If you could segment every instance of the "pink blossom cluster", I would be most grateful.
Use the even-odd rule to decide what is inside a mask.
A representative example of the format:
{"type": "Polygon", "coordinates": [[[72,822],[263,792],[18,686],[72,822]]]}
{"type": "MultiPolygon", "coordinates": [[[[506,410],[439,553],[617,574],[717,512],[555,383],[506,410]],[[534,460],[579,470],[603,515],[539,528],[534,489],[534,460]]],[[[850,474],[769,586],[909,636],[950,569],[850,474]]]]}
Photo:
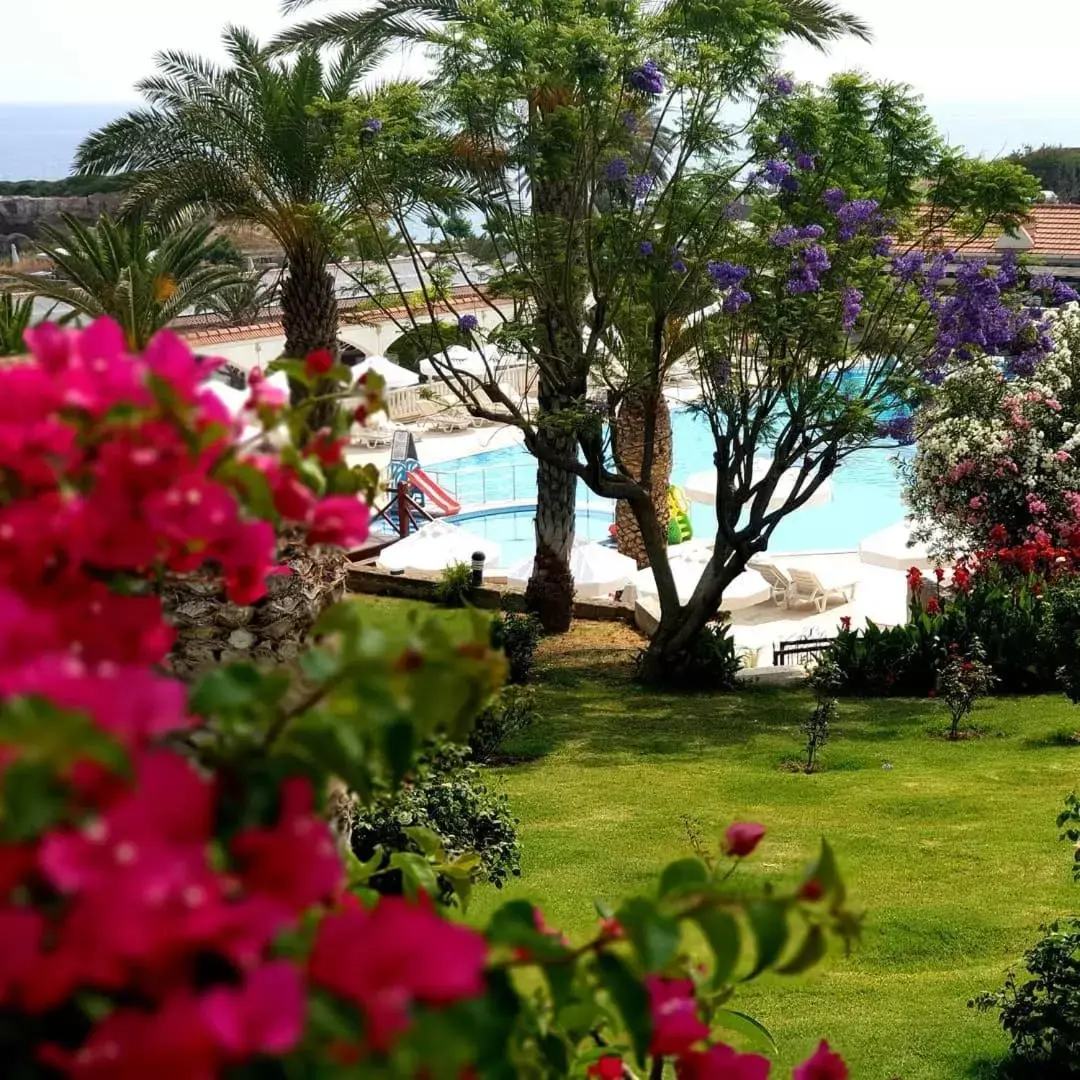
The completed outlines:
{"type": "MultiPolygon", "coordinates": [[[[0,839],[0,1008],[25,1015],[28,1029],[44,1032],[33,1048],[39,1064],[80,1080],[168,1077],[202,1080],[256,1056],[288,1054],[302,1039],[311,987],[321,987],[354,1004],[364,1020],[364,1042],[351,1049],[358,1054],[388,1047],[408,1028],[416,1005],[438,1006],[480,993],[487,948],[482,936],[443,921],[431,908],[388,898],[369,911],[341,895],[346,876],[337,846],[307,777],[284,778],[272,808],[228,825],[222,802],[239,794],[159,740],[192,725],[185,687],[163,671],[173,636],[156,595],[137,586],[161,572],[219,571],[232,601],[251,604],[263,595],[275,562],[275,526],[252,513],[225,465],[239,460],[264,474],[282,518],[307,525],[310,541],[351,546],[367,535],[367,507],[355,497],[316,498],[293,469],[270,457],[238,454],[236,426],[205,383],[212,366],[198,361],[175,335],[160,334],[140,357],[128,354],[119,327],[102,320],[81,333],[46,326],[27,334],[33,356],[0,369],[0,699],[8,711],[37,702],[36,723],[80,715],[98,740],[72,746],[43,778],[25,742],[0,743],[0,784],[6,792],[26,775],[37,777],[49,811],[42,826],[0,839]],[[321,915],[310,958],[285,958],[275,950],[281,934],[321,915]],[[82,1016],[73,1028],[59,1017],[82,1016]]],[[[320,455],[341,450],[326,438],[313,440],[320,455]]],[[[255,383],[252,408],[268,407],[255,383]]]]}

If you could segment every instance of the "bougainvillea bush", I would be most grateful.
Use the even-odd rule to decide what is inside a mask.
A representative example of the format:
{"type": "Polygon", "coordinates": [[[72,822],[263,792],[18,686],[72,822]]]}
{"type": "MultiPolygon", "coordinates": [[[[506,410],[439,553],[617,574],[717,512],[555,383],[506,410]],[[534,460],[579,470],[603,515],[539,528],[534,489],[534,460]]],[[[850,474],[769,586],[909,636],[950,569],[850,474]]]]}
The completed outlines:
{"type": "MultiPolygon", "coordinates": [[[[933,526],[925,538],[942,549],[977,551],[1034,541],[1073,547],[1080,539],[1080,305],[1073,303],[1042,316],[1036,342],[1024,357],[1001,358],[990,343],[975,349],[964,363],[953,365],[914,422],[918,448],[911,467],[908,499],[916,514],[933,526]]],[[[987,266],[982,279],[993,290],[1002,289],[987,266]]]]}
{"type": "MultiPolygon", "coordinates": [[[[367,532],[367,508],[351,488],[360,483],[324,438],[310,439],[307,454],[253,455],[237,445],[235,426],[203,384],[208,372],[173,335],[162,334],[139,356],[129,355],[118,327],[102,321],[79,335],[44,326],[28,337],[33,357],[0,369],[0,1058],[5,1077],[93,1080],[209,1080],[214,1077],[617,1076],[625,1063],[657,1074],[666,1059],[688,1078],[765,1077],[768,1059],[727,1045],[754,1025],[728,1003],[734,984],[768,969],[795,974],[819,961],[833,937],[850,939],[857,929],[829,848],[790,886],[725,887],[726,876],[762,841],[763,827],[743,822],[729,828],[720,858],[675,861],[652,889],[607,912],[589,941],[568,943],[523,901],[501,907],[482,932],[453,921],[429,898],[441,877],[469,883],[470,859],[446,854],[432,835],[416,831],[418,851],[396,852],[387,869],[403,876],[405,895],[380,897],[372,879],[384,870],[381,854],[362,865],[327,821],[328,793],[346,787],[365,803],[400,784],[413,767],[418,748],[437,736],[460,740],[499,682],[503,665],[482,619],[460,640],[443,626],[418,624],[404,648],[366,630],[356,603],[326,611],[295,675],[241,664],[212,669],[189,690],[164,668],[172,635],[152,586],[161,574],[215,567],[235,602],[257,602],[274,567],[274,526],[282,517],[306,529],[310,543],[353,545],[367,532]],[[709,949],[691,955],[690,929],[709,949]]],[[[798,1080],[837,1080],[848,1072],[825,1043],[794,1073],[798,1080]]],[[[276,425],[286,403],[256,379],[247,412],[276,425]]],[[[318,358],[294,373],[313,380],[330,374],[318,358]]]]}

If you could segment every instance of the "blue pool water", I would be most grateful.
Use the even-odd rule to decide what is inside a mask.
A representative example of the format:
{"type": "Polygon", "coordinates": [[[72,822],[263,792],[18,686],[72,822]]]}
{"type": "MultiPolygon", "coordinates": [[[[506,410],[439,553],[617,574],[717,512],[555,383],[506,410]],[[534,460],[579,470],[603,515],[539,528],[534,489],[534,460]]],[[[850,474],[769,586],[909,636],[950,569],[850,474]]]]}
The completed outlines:
{"type": "MultiPolygon", "coordinates": [[[[854,550],[864,536],[898,522],[905,514],[896,459],[911,453],[909,448],[880,448],[859,451],[838,468],[832,479],[833,498],[827,505],[803,509],[789,516],[776,528],[769,546],[774,552],[797,552],[854,550]]],[[[426,470],[468,509],[496,502],[536,500],[535,461],[521,445],[444,462],[426,470]]],[[[714,443],[705,419],[685,408],[672,413],[674,444],[673,483],[680,484],[694,473],[711,467],[714,443]]],[[[501,543],[504,566],[533,552],[532,511],[518,508],[512,514],[470,515],[466,527],[501,543]]],[[[603,539],[613,518],[613,504],[597,497],[582,483],[578,484],[579,534],[589,539],[603,539]]],[[[715,516],[712,506],[691,503],[691,520],[695,537],[714,538],[715,516]]]]}

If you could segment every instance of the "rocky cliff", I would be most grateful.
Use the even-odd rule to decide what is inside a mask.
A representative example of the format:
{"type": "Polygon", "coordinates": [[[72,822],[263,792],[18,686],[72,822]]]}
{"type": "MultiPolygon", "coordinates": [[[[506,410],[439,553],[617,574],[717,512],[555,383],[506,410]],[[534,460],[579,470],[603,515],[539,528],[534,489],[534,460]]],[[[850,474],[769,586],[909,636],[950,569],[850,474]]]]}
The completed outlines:
{"type": "Polygon", "coordinates": [[[42,197],[16,196],[0,197],[0,251],[5,252],[13,242],[20,250],[39,235],[41,225],[58,223],[60,213],[68,213],[81,220],[92,222],[104,211],[113,212],[118,208],[122,196],[116,193],[74,197],[42,197]]]}

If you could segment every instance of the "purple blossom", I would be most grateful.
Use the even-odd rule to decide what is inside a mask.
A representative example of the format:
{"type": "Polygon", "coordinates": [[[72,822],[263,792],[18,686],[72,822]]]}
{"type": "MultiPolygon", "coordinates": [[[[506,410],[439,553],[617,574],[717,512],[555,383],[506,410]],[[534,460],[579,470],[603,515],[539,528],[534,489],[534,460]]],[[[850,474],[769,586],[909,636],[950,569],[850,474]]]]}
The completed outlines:
{"type": "Polygon", "coordinates": [[[846,194],[843,189],[835,187],[826,190],[823,194],[822,199],[827,209],[835,215],[840,208],[846,201],[846,194]]]}
{"type": "Polygon", "coordinates": [[[796,241],[800,236],[800,230],[793,226],[789,225],[783,227],[778,230],[771,236],[770,243],[777,247],[788,247],[796,241]]]}
{"type": "Polygon", "coordinates": [[[747,267],[734,264],[724,261],[708,261],[706,268],[707,272],[711,279],[714,286],[718,289],[725,289],[740,285],[750,272],[747,267]]]}
{"type": "Polygon", "coordinates": [[[477,316],[470,314],[465,314],[458,317],[458,328],[460,332],[467,333],[472,332],[478,329],[479,323],[477,316]]]}
{"type": "Polygon", "coordinates": [[[1056,282],[1055,275],[1047,273],[1048,274],[1032,275],[1030,282],[1031,288],[1035,291],[1043,292],[1052,290],[1056,282]]]}
{"type": "Polygon", "coordinates": [[[1054,286],[1050,299],[1052,304],[1056,306],[1060,306],[1069,303],[1080,301],[1080,294],[1065,282],[1057,281],[1054,286]]]}
{"type": "Polygon", "coordinates": [[[654,184],[654,177],[649,173],[641,173],[632,180],[631,191],[632,197],[636,200],[644,200],[652,189],[654,184]]]}
{"type": "Polygon", "coordinates": [[[850,241],[861,232],[867,229],[878,215],[879,204],[876,200],[868,199],[862,199],[842,203],[835,212],[839,224],[838,239],[842,242],[850,241]]]}
{"type": "Polygon", "coordinates": [[[627,110],[621,113],[620,118],[622,123],[627,131],[631,133],[636,133],[639,127],[639,118],[633,111],[627,110]]]}
{"type": "Polygon", "coordinates": [[[903,282],[911,282],[922,271],[925,259],[923,253],[918,251],[911,251],[893,258],[892,267],[892,273],[903,282]]]}
{"type": "Polygon", "coordinates": [[[608,163],[605,169],[605,178],[610,182],[618,182],[626,178],[629,172],[627,162],[622,158],[615,158],[608,163]]]}
{"type": "Polygon", "coordinates": [[[652,256],[654,248],[652,242],[648,240],[643,240],[639,243],[638,248],[639,253],[643,256],[652,256]]]}
{"type": "Polygon", "coordinates": [[[816,243],[811,243],[802,252],[803,265],[815,275],[830,269],[831,264],[828,252],[823,245],[816,243]]]}
{"type": "Polygon", "coordinates": [[[381,120],[376,118],[368,118],[362,122],[363,136],[373,136],[373,135],[381,131],[383,124],[381,120]]]}
{"type": "Polygon", "coordinates": [[[783,151],[791,152],[795,150],[796,145],[794,137],[789,131],[782,131],[777,138],[777,144],[783,151]]]}
{"type": "Polygon", "coordinates": [[[724,299],[722,305],[723,312],[727,314],[735,314],[744,306],[748,304],[752,301],[752,297],[750,293],[739,287],[734,287],[727,295],[724,299]]]}
{"type": "Polygon", "coordinates": [[[914,434],[914,421],[912,416],[908,414],[899,414],[889,418],[877,426],[879,436],[895,439],[900,445],[910,445],[915,441],[914,434]]]}
{"type": "Polygon", "coordinates": [[[664,88],[663,78],[655,61],[650,59],[639,67],[632,70],[629,76],[630,83],[633,88],[644,93],[655,95],[662,93],[664,88]]]}
{"type": "Polygon", "coordinates": [[[791,167],[789,163],[776,159],[769,159],[765,164],[762,171],[762,177],[765,182],[773,186],[780,186],[790,175],[791,167]]]}
{"type": "Polygon", "coordinates": [[[795,158],[795,165],[800,171],[807,172],[814,171],[816,165],[815,158],[811,155],[804,152],[799,152],[795,158]]]}
{"type": "Polygon", "coordinates": [[[826,248],[819,243],[811,242],[793,256],[790,268],[790,275],[785,287],[790,296],[818,292],[821,287],[819,275],[830,268],[831,262],[826,248]]]}
{"type": "Polygon", "coordinates": [[[825,233],[824,227],[818,224],[811,224],[797,231],[799,239],[818,240],[824,237],[825,233]]]}
{"type": "Polygon", "coordinates": [[[783,190],[790,192],[798,192],[800,188],[800,183],[794,176],[788,175],[782,179],[779,186],[783,190]]]}
{"type": "Polygon", "coordinates": [[[674,273],[679,274],[685,274],[687,270],[686,264],[682,258],[676,255],[671,264],[671,268],[674,273]]]}
{"type": "Polygon", "coordinates": [[[886,257],[890,254],[895,243],[895,238],[885,235],[875,239],[872,249],[873,254],[886,257]]]}
{"type": "Polygon", "coordinates": [[[796,295],[817,292],[821,289],[821,282],[809,271],[794,263],[792,275],[787,282],[785,288],[789,295],[796,295]]]}
{"type": "Polygon", "coordinates": [[[842,302],[843,307],[842,318],[842,324],[844,332],[849,332],[853,329],[862,309],[863,293],[855,287],[848,287],[843,291],[842,302]]]}
{"type": "Polygon", "coordinates": [[[779,96],[784,97],[790,96],[794,91],[795,87],[794,82],[788,75],[778,74],[771,77],[768,81],[767,85],[770,90],[779,96]]]}

